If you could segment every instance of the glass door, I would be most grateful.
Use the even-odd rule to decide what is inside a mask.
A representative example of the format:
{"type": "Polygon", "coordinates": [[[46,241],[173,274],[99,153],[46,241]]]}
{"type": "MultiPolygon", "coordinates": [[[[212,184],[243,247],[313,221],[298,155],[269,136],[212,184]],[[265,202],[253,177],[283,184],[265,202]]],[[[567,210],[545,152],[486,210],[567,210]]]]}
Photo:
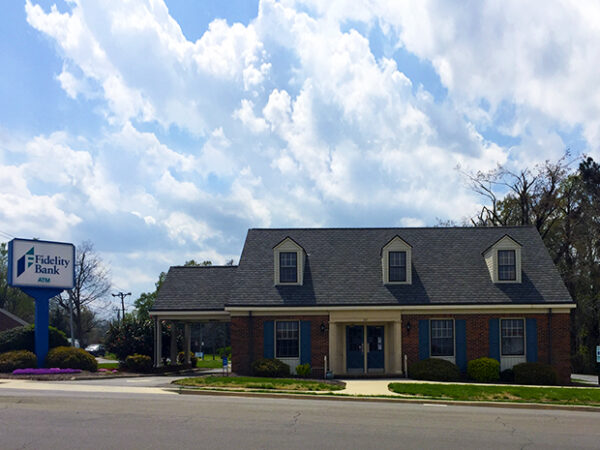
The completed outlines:
{"type": "Polygon", "coordinates": [[[383,371],[385,366],[384,365],[384,326],[367,326],[367,367],[368,371],[383,371]]]}
{"type": "Polygon", "coordinates": [[[347,372],[364,372],[364,351],[363,347],[364,341],[364,326],[357,326],[351,325],[346,327],[346,333],[347,353],[346,357],[347,361],[347,372]]]}

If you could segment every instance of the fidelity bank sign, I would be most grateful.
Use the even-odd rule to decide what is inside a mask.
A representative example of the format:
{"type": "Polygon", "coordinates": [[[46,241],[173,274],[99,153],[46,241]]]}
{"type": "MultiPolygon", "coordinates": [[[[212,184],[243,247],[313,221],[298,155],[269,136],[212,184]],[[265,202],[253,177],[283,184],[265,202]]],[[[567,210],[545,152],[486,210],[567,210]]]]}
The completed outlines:
{"type": "Polygon", "coordinates": [[[59,288],[68,289],[73,288],[74,280],[75,248],[72,244],[34,240],[14,239],[9,242],[9,285],[17,287],[59,288]]]}

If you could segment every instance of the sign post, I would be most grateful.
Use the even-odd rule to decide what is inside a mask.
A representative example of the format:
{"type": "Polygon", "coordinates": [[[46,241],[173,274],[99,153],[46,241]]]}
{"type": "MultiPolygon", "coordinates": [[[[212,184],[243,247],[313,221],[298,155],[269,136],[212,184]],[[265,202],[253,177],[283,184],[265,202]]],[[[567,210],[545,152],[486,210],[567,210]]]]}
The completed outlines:
{"type": "Polygon", "coordinates": [[[75,248],[73,244],[67,243],[20,239],[16,238],[9,242],[8,249],[8,285],[20,289],[35,300],[35,351],[39,367],[43,367],[48,350],[49,344],[48,328],[49,324],[49,299],[60,294],[64,289],[73,289],[75,277],[75,248]]]}
{"type": "Polygon", "coordinates": [[[598,383],[600,386],[600,345],[599,345],[597,346],[596,347],[596,359],[598,371],[598,383]]]}

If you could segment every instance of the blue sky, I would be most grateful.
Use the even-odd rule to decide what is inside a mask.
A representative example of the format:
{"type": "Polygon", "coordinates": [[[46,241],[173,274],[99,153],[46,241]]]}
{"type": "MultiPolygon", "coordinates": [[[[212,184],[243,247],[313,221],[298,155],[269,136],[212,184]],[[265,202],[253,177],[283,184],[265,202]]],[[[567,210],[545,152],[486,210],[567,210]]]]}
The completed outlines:
{"type": "Polygon", "coordinates": [[[516,170],[561,157],[565,149],[599,158],[600,116],[600,30],[600,7],[594,2],[424,2],[281,0],[241,1],[143,0],[126,2],[29,0],[5,2],[0,20],[0,235],[78,242],[91,240],[111,271],[115,288],[138,294],[152,289],[158,273],[192,258],[221,264],[239,257],[248,227],[434,226],[437,218],[461,221],[473,215],[481,201],[468,188],[457,167],[467,171],[489,170],[503,163],[516,170]]]}

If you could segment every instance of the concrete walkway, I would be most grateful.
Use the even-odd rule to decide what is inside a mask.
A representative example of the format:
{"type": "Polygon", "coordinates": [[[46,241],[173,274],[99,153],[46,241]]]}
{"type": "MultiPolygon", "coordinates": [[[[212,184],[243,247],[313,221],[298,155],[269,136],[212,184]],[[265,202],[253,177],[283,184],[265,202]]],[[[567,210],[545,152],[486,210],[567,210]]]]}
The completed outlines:
{"type": "Polygon", "coordinates": [[[385,395],[398,396],[399,394],[392,392],[388,389],[388,384],[394,382],[403,382],[407,380],[403,378],[397,379],[352,379],[340,380],[346,383],[346,388],[340,391],[336,391],[336,393],[352,395],[375,396],[385,395]]]}

